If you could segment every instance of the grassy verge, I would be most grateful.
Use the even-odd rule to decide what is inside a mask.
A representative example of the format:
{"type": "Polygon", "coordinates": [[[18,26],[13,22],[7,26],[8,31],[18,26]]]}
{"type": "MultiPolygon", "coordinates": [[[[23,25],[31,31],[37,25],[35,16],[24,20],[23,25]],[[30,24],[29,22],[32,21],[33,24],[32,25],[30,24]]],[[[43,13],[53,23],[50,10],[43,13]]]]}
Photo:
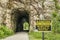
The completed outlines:
{"type": "Polygon", "coordinates": [[[9,36],[14,34],[13,30],[8,28],[7,26],[3,25],[1,26],[0,27],[0,39],[2,39],[9,36]]]}
{"type": "MultiPolygon", "coordinates": [[[[44,37],[45,40],[60,40],[60,34],[58,33],[47,32],[43,33],[45,34],[44,37]]],[[[42,33],[40,32],[31,32],[30,34],[29,32],[29,36],[30,40],[42,40],[42,33]]]]}

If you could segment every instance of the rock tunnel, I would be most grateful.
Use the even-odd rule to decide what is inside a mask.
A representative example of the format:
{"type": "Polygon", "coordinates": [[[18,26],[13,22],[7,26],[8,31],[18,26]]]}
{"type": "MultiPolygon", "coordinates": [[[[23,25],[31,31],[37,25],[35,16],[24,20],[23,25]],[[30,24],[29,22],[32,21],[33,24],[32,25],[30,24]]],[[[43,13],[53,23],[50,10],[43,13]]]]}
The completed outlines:
{"type": "Polygon", "coordinates": [[[24,29],[23,24],[25,21],[28,22],[29,25],[29,12],[28,12],[25,10],[17,10],[19,9],[15,10],[12,14],[12,24],[13,24],[15,28],[15,32],[23,32],[21,31],[28,32],[29,31],[29,27],[28,26],[28,30],[24,30],[23,27],[24,29]]]}

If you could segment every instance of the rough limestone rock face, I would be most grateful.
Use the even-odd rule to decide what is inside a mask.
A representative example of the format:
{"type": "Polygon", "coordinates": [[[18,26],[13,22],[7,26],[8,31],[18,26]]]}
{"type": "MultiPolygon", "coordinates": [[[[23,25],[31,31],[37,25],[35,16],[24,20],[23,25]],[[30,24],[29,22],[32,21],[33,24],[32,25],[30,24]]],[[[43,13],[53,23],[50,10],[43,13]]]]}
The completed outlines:
{"type": "MultiPolygon", "coordinates": [[[[26,10],[27,11],[29,15],[30,25],[30,29],[33,30],[33,27],[34,29],[36,22],[35,24],[35,20],[37,20],[41,19],[40,16],[37,16],[42,14],[44,18],[44,20],[50,20],[51,19],[51,15],[52,13],[55,9],[55,2],[52,0],[0,0],[0,25],[3,24],[7,26],[12,29],[15,29],[16,27],[16,20],[15,22],[16,18],[15,16],[19,14],[15,12],[18,11],[16,10],[22,11],[26,10]]],[[[58,3],[60,3],[60,0],[59,1],[58,3]]],[[[59,12],[60,14],[60,11],[59,12]]]]}

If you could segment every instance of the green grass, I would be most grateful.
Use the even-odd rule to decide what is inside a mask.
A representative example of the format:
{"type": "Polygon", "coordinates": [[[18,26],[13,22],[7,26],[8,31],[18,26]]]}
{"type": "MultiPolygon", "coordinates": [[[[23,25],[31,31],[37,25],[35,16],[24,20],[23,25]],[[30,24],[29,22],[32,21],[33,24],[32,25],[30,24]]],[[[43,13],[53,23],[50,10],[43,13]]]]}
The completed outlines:
{"type": "Polygon", "coordinates": [[[41,40],[41,33],[37,32],[32,32],[28,34],[30,35],[29,36],[30,40],[41,40]],[[38,35],[39,35],[39,36],[38,37],[38,35]]]}
{"type": "MultiPolygon", "coordinates": [[[[44,34],[44,39],[47,40],[60,40],[60,34],[58,33],[46,32],[44,34]]],[[[30,40],[42,40],[42,32],[33,32],[29,33],[29,36],[30,40]]]]}

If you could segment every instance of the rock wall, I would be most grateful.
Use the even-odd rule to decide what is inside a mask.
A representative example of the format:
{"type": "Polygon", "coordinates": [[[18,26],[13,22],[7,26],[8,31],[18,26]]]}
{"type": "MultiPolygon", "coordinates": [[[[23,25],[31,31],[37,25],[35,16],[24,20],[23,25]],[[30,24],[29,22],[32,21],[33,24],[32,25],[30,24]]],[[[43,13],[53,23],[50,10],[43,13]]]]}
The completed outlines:
{"type": "MultiPolygon", "coordinates": [[[[18,10],[25,10],[29,12],[29,15],[30,17],[29,18],[30,18],[30,28],[32,30],[35,27],[35,20],[41,19],[42,17],[39,16],[42,14],[43,17],[45,18],[43,18],[44,20],[49,19],[50,20],[51,19],[51,15],[53,11],[55,11],[57,9],[59,14],[60,14],[60,8],[58,8],[58,7],[60,7],[60,0],[57,1],[57,0],[0,0],[0,24],[2,25],[2,24],[5,24],[7,26],[12,29],[14,27],[15,24],[14,23],[12,18],[12,12],[14,12],[15,9],[18,9],[18,10]],[[56,7],[57,4],[58,3],[58,7],[56,7]],[[56,3],[56,2],[58,2],[56,3]],[[58,9],[57,8],[58,8],[58,9]],[[14,10],[13,10],[14,9],[14,10]]],[[[13,13],[13,14],[15,14],[13,13]]]]}

